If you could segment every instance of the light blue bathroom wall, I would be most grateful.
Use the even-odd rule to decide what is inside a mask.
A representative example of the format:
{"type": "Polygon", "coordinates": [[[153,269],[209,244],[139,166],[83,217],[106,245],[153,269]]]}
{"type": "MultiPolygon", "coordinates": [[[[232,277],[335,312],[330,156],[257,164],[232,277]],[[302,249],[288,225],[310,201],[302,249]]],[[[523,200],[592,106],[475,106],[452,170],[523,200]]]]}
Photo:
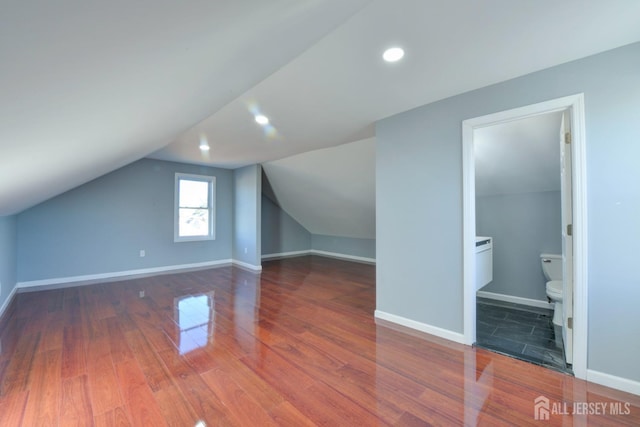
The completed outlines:
{"type": "Polygon", "coordinates": [[[640,249],[640,150],[640,42],[631,45],[534,73],[417,108],[380,121],[376,124],[377,309],[386,312],[458,333],[463,333],[462,164],[461,124],[463,120],[578,93],[584,93],[586,113],[586,154],[588,215],[588,369],[640,382],[640,365],[636,362],[640,349],[640,340],[631,338],[640,336],[640,276],[637,268],[640,249]]]}
{"type": "Polygon", "coordinates": [[[506,295],[531,299],[547,302],[545,287],[546,280],[543,274],[539,254],[544,253],[562,254],[561,219],[561,198],[560,191],[526,193],[483,196],[476,197],[476,234],[480,236],[489,236],[493,238],[493,281],[480,290],[506,295]]]}
{"type": "Polygon", "coordinates": [[[261,263],[261,191],[262,171],[260,165],[250,165],[233,171],[234,207],[233,259],[248,264],[253,267],[259,267],[261,263]]]}
{"type": "Polygon", "coordinates": [[[311,247],[315,250],[330,252],[336,254],[367,258],[374,260],[376,256],[375,249],[376,248],[375,239],[369,239],[323,235],[313,234],[311,237],[311,247]]]}
{"type": "Polygon", "coordinates": [[[231,259],[233,216],[233,171],[227,170],[147,159],[142,159],[18,214],[18,282],[44,279],[67,278],[84,275],[100,274],[231,259]],[[216,239],[211,241],[174,242],[174,181],[176,172],[216,176],[216,239]],[[138,256],[141,249],[146,251],[146,257],[138,256]]]}
{"type": "Polygon", "coordinates": [[[311,249],[311,234],[301,225],[272,201],[268,197],[262,196],[262,255],[279,254],[288,252],[303,251],[307,251],[311,249]]]}
{"type": "Polygon", "coordinates": [[[8,298],[15,286],[16,282],[17,250],[17,216],[10,216],[0,217],[0,316],[8,303],[8,298]]]}

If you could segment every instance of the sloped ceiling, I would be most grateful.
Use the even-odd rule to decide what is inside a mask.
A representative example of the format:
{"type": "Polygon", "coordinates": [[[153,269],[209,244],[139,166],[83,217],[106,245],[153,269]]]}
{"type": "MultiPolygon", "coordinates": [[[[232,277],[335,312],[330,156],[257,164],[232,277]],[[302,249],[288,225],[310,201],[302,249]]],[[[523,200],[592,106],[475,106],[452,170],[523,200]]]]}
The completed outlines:
{"type": "Polygon", "coordinates": [[[278,159],[308,151],[373,137],[373,122],[388,116],[447,97],[636,41],[640,40],[640,0],[566,0],[551,3],[543,1],[476,0],[377,0],[370,3],[309,49],[218,111],[178,137],[174,143],[151,156],[155,158],[207,163],[231,168],[278,159]],[[406,54],[403,60],[394,64],[385,63],[381,57],[383,50],[396,44],[404,47],[406,54]],[[268,132],[254,122],[252,114],[256,109],[270,117],[273,128],[268,132]],[[204,157],[197,148],[203,134],[208,140],[212,150],[204,157]]]}
{"type": "Polygon", "coordinates": [[[560,171],[560,128],[562,112],[555,112],[474,130],[474,139],[476,190],[476,196],[553,191],[560,191],[561,186],[560,171]]]}
{"type": "Polygon", "coordinates": [[[314,151],[263,164],[263,168],[271,184],[279,204],[295,219],[312,234],[318,234],[362,238],[375,238],[375,140],[371,138],[334,147],[314,151]]]}
{"type": "Polygon", "coordinates": [[[365,4],[366,0],[224,0],[210,1],[188,0],[116,0],[93,2],[74,0],[25,0],[3,2],[0,18],[0,216],[17,212],[140,158],[176,140],[181,133],[212,114],[301,53],[365,4]]]}
{"type": "Polygon", "coordinates": [[[279,159],[300,153],[372,137],[374,121],[435,100],[640,40],[640,2],[633,0],[565,0],[557,2],[498,0],[370,0],[220,0],[216,1],[124,0],[93,2],[74,0],[28,0],[4,2],[0,19],[0,215],[17,212],[144,156],[231,168],[279,159]],[[380,59],[383,48],[400,43],[407,52],[402,62],[390,65],[380,59]],[[268,133],[254,122],[250,111],[260,110],[270,117],[273,129],[268,133]],[[204,157],[196,147],[202,134],[209,140],[212,150],[204,157]]]}

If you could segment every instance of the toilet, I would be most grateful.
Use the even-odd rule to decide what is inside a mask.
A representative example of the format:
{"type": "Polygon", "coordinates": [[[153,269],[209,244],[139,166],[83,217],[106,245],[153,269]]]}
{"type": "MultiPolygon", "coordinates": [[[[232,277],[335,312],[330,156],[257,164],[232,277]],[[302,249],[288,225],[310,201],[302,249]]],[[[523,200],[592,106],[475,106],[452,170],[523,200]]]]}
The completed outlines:
{"type": "Polygon", "coordinates": [[[556,344],[561,346],[563,318],[563,309],[562,305],[563,295],[563,276],[562,255],[552,254],[540,254],[542,268],[546,281],[546,293],[549,299],[554,305],[553,324],[556,331],[556,344]]]}

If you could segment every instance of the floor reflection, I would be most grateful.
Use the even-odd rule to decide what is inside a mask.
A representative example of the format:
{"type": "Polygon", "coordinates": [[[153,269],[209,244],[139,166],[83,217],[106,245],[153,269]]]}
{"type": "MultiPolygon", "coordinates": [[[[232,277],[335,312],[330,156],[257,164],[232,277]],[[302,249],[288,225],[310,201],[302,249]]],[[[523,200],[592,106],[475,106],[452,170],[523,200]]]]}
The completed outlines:
{"type": "Polygon", "coordinates": [[[174,318],[179,327],[178,344],[179,353],[183,355],[194,350],[205,346],[213,339],[215,328],[214,291],[208,293],[197,295],[191,295],[174,299],[174,318]]]}
{"type": "Polygon", "coordinates": [[[302,257],[265,263],[262,274],[229,267],[152,277],[101,285],[19,294],[5,321],[0,318],[0,426],[21,424],[7,419],[6,414],[29,417],[22,425],[68,425],[63,419],[37,423],[34,418],[57,408],[69,408],[68,402],[87,402],[88,420],[81,425],[106,424],[94,421],[121,407],[122,425],[307,425],[491,425],[640,425],[640,397],[574,379],[569,375],[375,319],[375,267],[319,257],[302,257]],[[536,421],[537,402],[545,402],[548,420],[536,421]],[[585,414],[591,403],[607,410],[604,414],[585,414]]]}

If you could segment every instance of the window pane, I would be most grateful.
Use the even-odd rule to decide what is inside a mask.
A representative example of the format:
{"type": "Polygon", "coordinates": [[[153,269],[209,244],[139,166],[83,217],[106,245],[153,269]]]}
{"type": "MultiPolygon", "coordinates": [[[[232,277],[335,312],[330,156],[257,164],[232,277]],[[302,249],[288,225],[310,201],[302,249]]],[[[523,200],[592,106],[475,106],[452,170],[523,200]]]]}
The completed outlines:
{"type": "Polygon", "coordinates": [[[209,207],[209,183],[207,182],[181,179],[179,183],[179,207],[204,208],[209,207]]]}
{"type": "Polygon", "coordinates": [[[202,209],[180,208],[179,211],[179,236],[209,236],[209,213],[208,209],[202,209]]]}

